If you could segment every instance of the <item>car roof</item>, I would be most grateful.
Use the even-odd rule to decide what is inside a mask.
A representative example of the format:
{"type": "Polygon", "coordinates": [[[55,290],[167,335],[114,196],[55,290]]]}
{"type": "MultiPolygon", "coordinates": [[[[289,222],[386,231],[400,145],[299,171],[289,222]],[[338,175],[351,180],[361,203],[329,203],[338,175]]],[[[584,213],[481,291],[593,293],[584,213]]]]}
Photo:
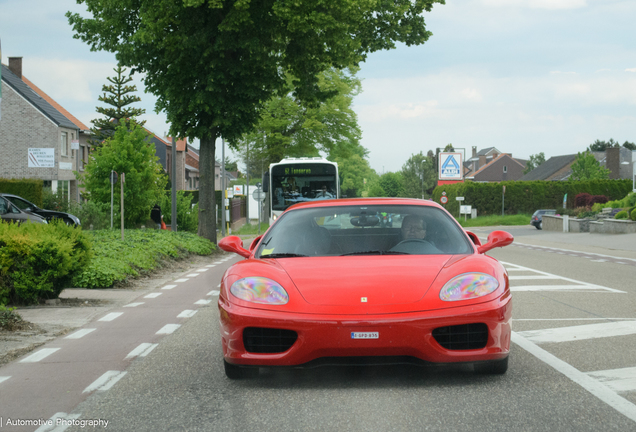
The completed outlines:
{"type": "Polygon", "coordinates": [[[303,202],[292,205],[288,210],[295,210],[303,208],[332,207],[347,206],[356,205],[354,206],[365,205],[402,205],[429,206],[443,209],[443,207],[434,201],[409,198],[396,198],[376,197],[374,198],[348,198],[328,200],[323,200],[303,202]]]}

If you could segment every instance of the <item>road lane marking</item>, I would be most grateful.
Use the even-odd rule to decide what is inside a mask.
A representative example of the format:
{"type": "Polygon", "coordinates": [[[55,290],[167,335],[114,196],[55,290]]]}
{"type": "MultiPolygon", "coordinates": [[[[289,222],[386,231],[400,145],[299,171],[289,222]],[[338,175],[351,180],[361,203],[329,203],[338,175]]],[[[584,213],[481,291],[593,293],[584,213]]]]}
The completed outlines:
{"type": "Polygon", "coordinates": [[[158,346],[158,344],[145,343],[141,343],[141,344],[129,353],[125,358],[126,359],[134,358],[135,357],[144,357],[148,355],[152,350],[158,346]]]}
{"type": "MultiPolygon", "coordinates": [[[[552,274],[538,270],[506,262],[500,261],[500,263],[507,267],[512,266],[519,269],[523,269],[540,275],[553,277],[553,278],[567,282],[580,285],[579,289],[587,290],[594,289],[616,293],[627,293],[624,291],[618,290],[573,279],[552,274]]],[[[517,291],[546,290],[546,286],[539,286],[534,289],[530,289],[526,287],[511,287],[512,291],[517,291]]],[[[561,286],[551,286],[555,289],[569,289],[567,288],[558,288],[561,286]]]]}
{"type": "Polygon", "coordinates": [[[521,319],[515,318],[514,321],[573,321],[583,321],[587,320],[594,321],[604,320],[611,321],[634,321],[634,318],[620,318],[610,317],[612,318],[604,317],[599,317],[595,318],[547,318],[525,319],[521,319]]]}
{"type": "Polygon", "coordinates": [[[190,318],[195,315],[197,311],[195,310],[184,310],[176,317],[179,318],[190,318]]]}
{"type": "MultiPolygon", "coordinates": [[[[545,246],[530,245],[528,244],[514,242],[514,246],[520,246],[540,248],[548,252],[559,251],[568,252],[572,252],[578,254],[585,254],[584,258],[599,257],[607,258],[611,259],[626,260],[636,263],[636,259],[602,254],[589,252],[582,252],[574,250],[558,248],[553,248],[545,246]]],[[[488,241],[485,238],[484,241],[488,241]]]]}
{"type": "Polygon", "coordinates": [[[202,299],[197,301],[193,304],[204,305],[206,305],[212,302],[210,301],[212,300],[208,300],[202,299]]]}
{"type": "Polygon", "coordinates": [[[163,287],[162,286],[162,290],[170,290],[178,286],[176,285],[167,285],[163,287]]]}
{"type": "Polygon", "coordinates": [[[166,324],[166,325],[156,332],[156,334],[170,334],[177,330],[181,325],[179,324],[166,324]]]}
{"type": "Polygon", "coordinates": [[[174,281],[175,282],[180,282],[178,283],[185,282],[186,282],[190,279],[186,278],[181,278],[174,281]]]}
{"type": "Polygon", "coordinates": [[[199,276],[200,273],[193,273],[186,275],[187,277],[191,278],[199,276]]]}
{"type": "Polygon", "coordinates": [[[205,272],[209,270],[206,268],[202,268],[195,271],[198,272],[205,272]]]}
{"type": "Polygon", "coordinates": [[[85,329],[82,329],[64,338],[67,339],[78,339],[96,330],[95,328],[89,328],[85,329]]]}
{"type": "Polygon", "coordinates": [[[140,305],[142,305],[145,303],[143,302],[134,302],[136,303],[131,303],[124,306],[122,307],[136,307],[140,305]]]}
{"type": "Polygon", "coordinates": [[[218,296],[220,293],[221,292],[217,290],[213,290],[211,291],[206,295],[211,296],[218,296]]]}
{"type": "Polygon", "coordinates": [[[51,417],[47,423],[39,427],[35,432],[63,432],[72,425],[70,423],[66,424],[63,420],[71,421],[76,420],[82,415],[80,414],[69,414],[62,412],[58,412],[51,417]],[[61,420],[60,424],[58,424],[58,420],[61,420]]]}
{"type": "Polygon", "coordinates": [[[151,293],[143,297],[146,298],[156,298],[161,295],[163,294],[159,292],[160,293],[151,293]]]}
{"type": "Polygon", "coordinates": [[[636,422],[636,406],[621,396],[604,384],[596,380],[553,355],[513,331],[511,335],[512,341],[528,352],[555,369],[605,403],[630,419],[636,422]]]}
{"type": "Polygon", "coordinates": [[[112,312],[114,313],[110,313],[98,320],[98,321],[107,322],[112,321],[121,316],[122,314],[123,316],[123,312],[112,312]]]}
{"type": "Polygon", "coordinates": [[[218,261],[213,263],[215,264],[213,265],[219,265],[224,263],[222,261],[218,261]]]}
{"type": "MultiPolygon", "coordinates": [[[[542,291],[564,291],[597,292],[607,292],[607,289],[601,289],[595,286],[575,285],[527,285],[523,286],[511,286],[510,288],[512,292],[542,291]]],[[[609,292],[626,293],[623,291],[613,290],[609,292]]]]}
{"type": "Polygon", "coordinates": [[[576,326],[556,328],[518,332],[519,335],[532,342],[537,343],[545,343],[566,342],[609,337],[622,336],[636,334],[636,320],[610,323],[589,324],[576,326]]]}
{"type": "Polygon", "coordinates": [[[562,278],[558,276],[554,276],[550,275],[551,276],[541,275],[538,276],[534,275],[516,275],[514,276],[509,276],[509,280],[521,280],[525,279],[532,280],[539,280],[546,279],[544,280],[554,279],[558,279],[562,278]]]}
{"type": "Polygon", "coordinates": [[[215,267],[215,264],[209,264],[211,265],[206,265],[207,268],[211,268],[215,267]]]}
{"type": "Polygon", "coordinates": [[[595,260],[592,260],[592,262],[608,262],[607,260],[603,259],[599,259],[595,260]]]}
{"type": "Polygon", "coordinates": [[[100,377],[90,385],[84,389],[83,393],[86,393],[94,391],[104,391],[108,390],[114,386],[121,378],[126,375],[127,371],[107,371],[100,377]]]}
{"type": "Polygon", "coordinates": [[[11,376],[0,376],[0,383],[1,383],[11,378],[11,376]]]}
{"type": "Polygon", "coordinates": [[[636,367],[628,367],[619,369],[599,371],[589,372],[587,374],[592,377],[597,379],[613,390],[619,392],[629,392],[636,391],[636,367]]]}
{"type": "Polygon", "coordinates": [[[31,363],[38,362],[59,350],[61,348],[45,348],[21,360],[20,363],[31,363]]]}

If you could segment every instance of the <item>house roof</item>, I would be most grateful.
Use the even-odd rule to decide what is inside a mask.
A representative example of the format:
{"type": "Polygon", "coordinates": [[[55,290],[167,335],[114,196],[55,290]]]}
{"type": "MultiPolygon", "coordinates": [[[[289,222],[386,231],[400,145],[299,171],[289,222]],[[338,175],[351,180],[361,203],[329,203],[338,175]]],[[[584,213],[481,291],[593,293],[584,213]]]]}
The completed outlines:
{"type": "Polygon", "coordinates": [[[573,162],[577,156],[575,153],[570,155],[554,156],[549,159],[519,179],[520,181],[546,180],[552,175],[573,162]]]}
{"type": "MultiPolygon", "coordinates": [[[[176,141],[177,151],[184,151],[186,150],[187,142],[187,138],[182,138],[184,139],[179,139],[176,141]]],[[[173,137],[165,137],[164,139],[167,143],[168,146],[172,146],[173,137]]]]}
{"type": "Polygon", "coordinates": [[[24,76],[23,75],[22,79],[29,87],[44,99],[61,113],[72,122],[78,128],[82,131],[89,131],[90,128],[74,116],[55,101],[43,91],[24,76]]]}
{"type": "Polygon", "coordinates": [[[506,157],[523,167],[524,165],[517,160],[513,158],[510,154],[503,153],[501,154],[500,154],[490,162],[487,164],[483,166],[473,173],[468,177],[466,178],[473,178],[478,174],[486,170],[490,167],[491,167],[494,162],[505,157],[506,157]]]}
{"type": "Polygon", "coordinates": [[[502,154],[494,147],[487,147],[489,148],[485,148],[477,152],[476,156],[474,157],[469,158],[468,160],[476,160],[480,157],[478,156],[486,156],[490,153],[494,151],[495,151],[500,154],[502,154]]]}
{"type": "Polygon", "coordinates": [[[191,166],[187,164],[185,164],[185,168],[187,171],[198,172],[200,171],[198,169],[191,166]]]}
{"type": "Polygon", "coordinates": [[[39,94],[27,84],[26,79],[21,79],[10,70],[9,67],[2,64],[2,81],[6,82],[9,86],[55,124],[59,126],[74,129],[83,129],[78,126],[55,107],[49,101],[39,94]]]}

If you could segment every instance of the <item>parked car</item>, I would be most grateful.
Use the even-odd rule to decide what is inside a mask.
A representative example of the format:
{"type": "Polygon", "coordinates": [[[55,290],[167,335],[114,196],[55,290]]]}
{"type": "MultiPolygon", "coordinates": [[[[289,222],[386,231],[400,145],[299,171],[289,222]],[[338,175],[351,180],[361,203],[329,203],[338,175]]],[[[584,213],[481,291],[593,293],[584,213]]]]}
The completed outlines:
{"type": "Polygon", "coordinates": [[[531,225],[535,226],[538,230],[542,230],[542,219],[543,215],[555,215],[557,210],[553,209],[542,209],[540,210],[536,210],[533,214],[531,218],[531,225]]]}
{"type": "Polygon", "coordinates": [[[3,197],[11,202],[14,206],[18,207],[21,211],[39,216],[49,221],[53,219],[61,219],[68,225],[80,226],[81,224],[79,218],[68,213],[43,209],[21,197],[12,194],[0,193],[0,197],[3,197]]]}
{"type": "Polygon", "coordinates": [[[300,203],[287,209],[262,236],[257,237],[246,250],[239,236],[227,236],[219,242],[220,248],[246,258],[228,269],[222,277],[219,300],[222,351],[226,376],[232,380],[257,376],[261,367],[312,367],[322,365],[411,363],[416,365],[458,363],[472,364],[477,373],[500,374],[506,373],[510,351],[512,299],[506,270],[500,262],[483,254],[491,249],[512,244],[513,236],[503,231],[493,231],[483,246],[477,236],[464,230],[445,209],[432,201],[386,198],[360,198],[300,203]],[[391,228],[381,223],[379,215],[384,213],[397,216],[391,228]]]}
{"type": "Polygon", "coordinates": [[[4,221],[19,223],[20,224],[25,222],[30,221],[34,223],[41,223],[45,224],[48,222],[43,218],[35,214],[27,213],[22,211],[6,199],[0,196],[0,218],[4,221]]]}

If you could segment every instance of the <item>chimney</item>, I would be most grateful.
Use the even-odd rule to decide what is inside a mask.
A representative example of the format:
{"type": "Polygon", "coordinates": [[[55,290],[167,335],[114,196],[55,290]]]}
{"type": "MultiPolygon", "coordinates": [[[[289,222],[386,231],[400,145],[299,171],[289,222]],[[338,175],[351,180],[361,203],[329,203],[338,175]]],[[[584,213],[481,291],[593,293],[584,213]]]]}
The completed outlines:
{"type": "Polygon", "coordinates": [[[492,155],[493,160],[497,158],[499,154],[499,153],[495,151],[494,153],[493,151],[493,157],[492,155]]]}
{"type": "Polygon", "coordinates": [[[477,155],[477,146],[473,146],[472,149],[472,158],[475,158],[477,155]]]}
{"type": "Polygon", "coordinates": [[[479,157],[479,162],[478,169],[480,169],[481,168],[487,164],[487,157],[484,155],[480,156],[479,157]]]}
{"type": "Polygon", "coordinates": [[[18,78],[22,79],[22,57],[9,57],[9,68],[14,74],[18,76],[18,78]]]}
{"type": "Polygon", "coordinates": [[[606,168],[610,170],[609,179],[620,179],[620,147],[607,147],[606,150],[606,168]]]}

